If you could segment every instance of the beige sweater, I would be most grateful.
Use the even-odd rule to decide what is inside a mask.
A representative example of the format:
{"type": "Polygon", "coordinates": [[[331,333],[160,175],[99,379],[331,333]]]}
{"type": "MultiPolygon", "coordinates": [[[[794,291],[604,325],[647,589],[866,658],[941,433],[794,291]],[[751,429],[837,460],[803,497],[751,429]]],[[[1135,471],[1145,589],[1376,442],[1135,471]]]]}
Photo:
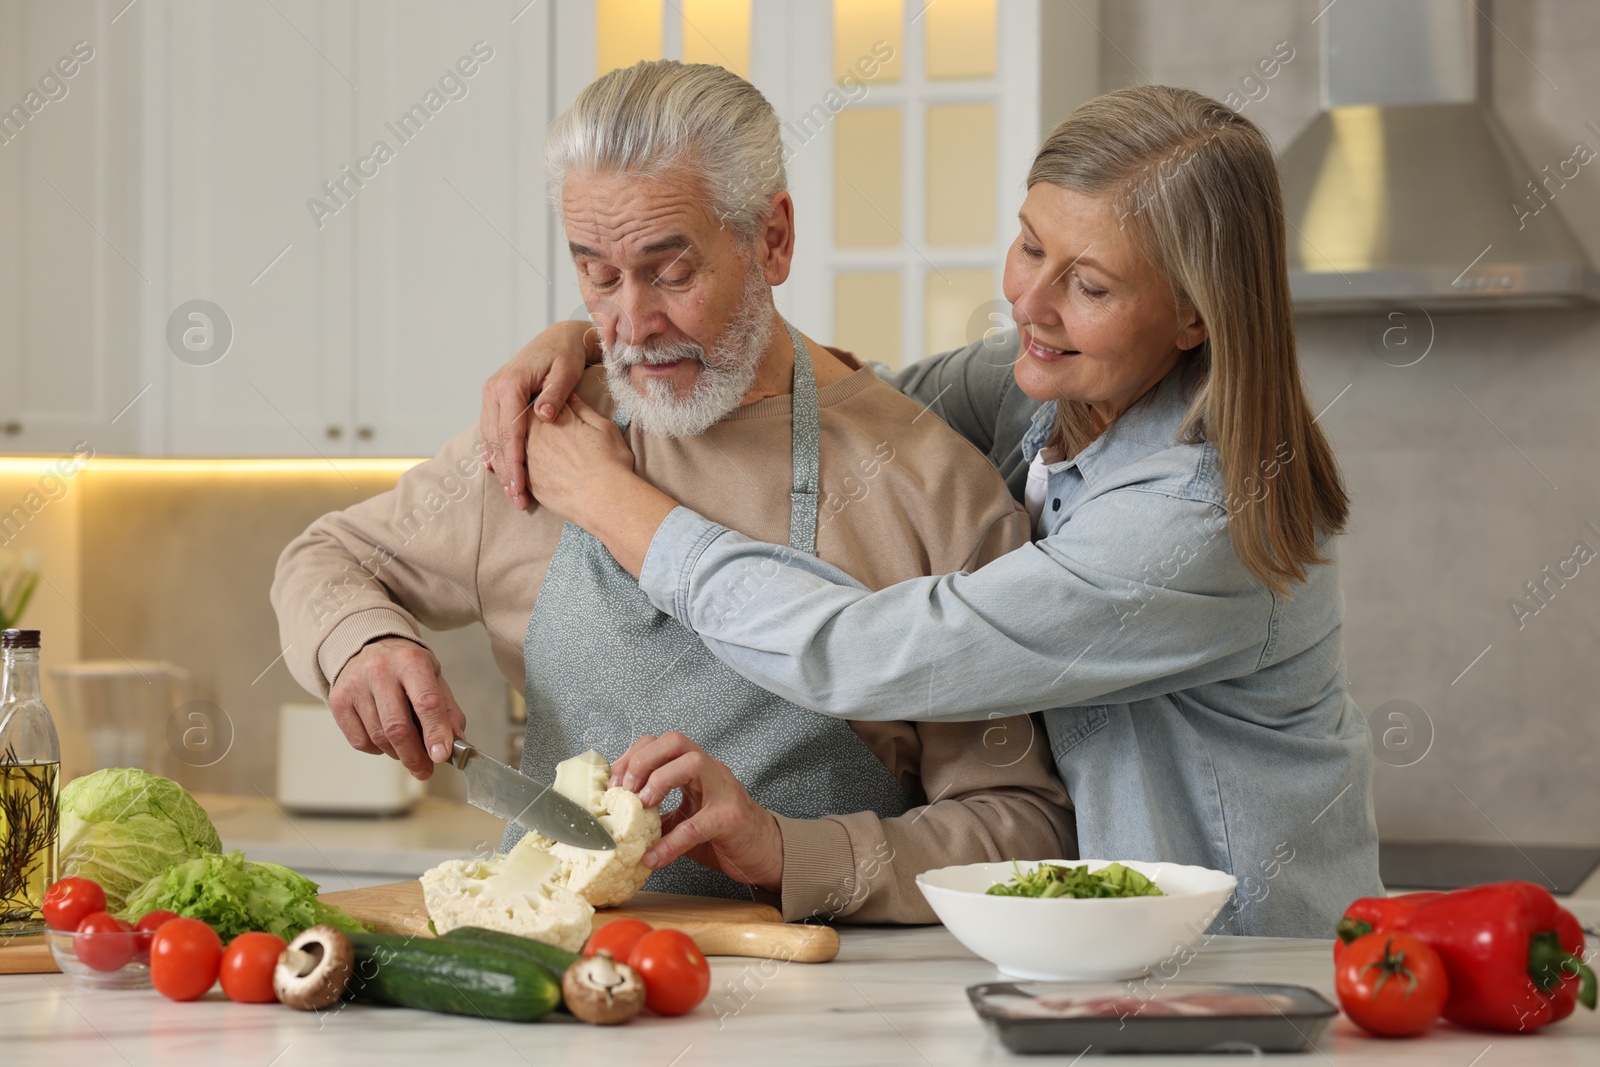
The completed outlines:
{"type": "MultiPolygon", "coordinates": [[[[420,640],[418,623],[441,630],[484,621],[500,671],[519,690],[525,681],[522,638],[564,523],[541,507],[518,512],[483,468],[479,429],[475,426],[401,477],[395,489],[321,518],[284,550],[271,592],[288,664],[297,680],[324,699],[343,665],[365,644],[384,635],[420,640]]],[[[783,915],[790,920],[815,916],[863,922],[935,922],[913,878],[924,870],[957,863],[1076,855],[1072,813],[1039,722],[1023,717],[962,724],[851,723],[860,738],[922,805],[895,819],[864,812],[803,821],[778,816],[784,843],[783,915]]],[[[821,453],[818,555],[873,589],[923,575],[974,569],[1026,542],[1027,520],[987,460],[930,413],[862,369],[819,389],[821,453]]],[[[712,520],[764,541],[787,543],[791,479],[791,398],[785,394],[742,407],[699,437],[673,440],[628,430],[640,475],[712,520]]],[[[614,410],[599,368],[590,368],[579,393],[606,415],[614,410]]],[[[694,739],[694,721],[687,716],[680,730],[694,739]]]]}

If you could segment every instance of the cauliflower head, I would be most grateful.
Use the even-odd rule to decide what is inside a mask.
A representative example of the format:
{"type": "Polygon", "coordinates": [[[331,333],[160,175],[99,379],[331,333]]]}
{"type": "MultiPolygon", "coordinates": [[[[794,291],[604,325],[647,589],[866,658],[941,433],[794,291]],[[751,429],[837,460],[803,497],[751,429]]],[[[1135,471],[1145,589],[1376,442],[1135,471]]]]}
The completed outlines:
{"type": "Polygon", "coordinates": [[[490,860],[467,859],[447,861],[420,876],[426,907],[437,934],[462,926],[477,926],[533,938],[577,953],[590,935],[594,906],[564,885],[561,863],[526,837],[504,855],[490,860]]]}
{"type": "Polygon", "coordinates": [[[617,906],[630,900],[653,872],[642,864],[643,855],[661,836],[661,821],[658,807],[644,808],[637,794],[619,787],[607,787],[612,765],[597,751],[593,749],[557,764],[554,789],[592,813],[617,843],[616,850],[587,850],[535,835],[537,847],[549,852],[561,864],[561,883],[597,908],[617,906]]]}
{"type": "Polygon", "coordinates": [[[643,853],[661,837],[661,820],[658,807],[645,808],[635,793],[617,786],[605,790],[597,809],[591,811],[618,845],[614,851],[589,850],[541,838],[539,844],[560,863],[563,884],[596,908],[618,906],[627,902],[640,890],[652,872],[642,864],[643,853]]]}

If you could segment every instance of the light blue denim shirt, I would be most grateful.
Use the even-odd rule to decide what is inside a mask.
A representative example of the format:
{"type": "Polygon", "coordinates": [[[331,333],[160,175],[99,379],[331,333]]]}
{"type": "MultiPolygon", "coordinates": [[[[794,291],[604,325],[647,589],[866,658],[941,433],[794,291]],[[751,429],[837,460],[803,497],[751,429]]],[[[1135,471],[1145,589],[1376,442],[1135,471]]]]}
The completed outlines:
{"type": "MultiPolygon", "coordinates": [[[[749,679],[802,705],[843,718],[966,721],[1042,709],[1053,756],[1075,804],[1080,854],[1087,858],[1164,860],[1228,870],[1241,881],[1234,900],[1212,924],[1213,932],[1325,938],[1352,899],[1381,892],[1370,787],[1372,752],[1364,717],[1347,695],[1337,563],[1315,567],[1290,599],[1272,594],[1243,567],[1230,545],[1217,452],[1209,445],[1177,441],[1186,406],[1183,384],[1175,371],[1073,460],[1052,465],[1038,540],[973,572],[920,578],[871,593],[840,570],[782,546],[754,542],[680,507],[670,514],[650,546],[640,583],[655,604],[697,631],[716,654],[749,679]]],[[[1051,427],[1055,406],[1028,401],[1011,382],[1015,335],[999,345],[981,343],[931,359],[898,376],[895,385],[925,402],[995,460],[1016,494],[1051,427]]],[[[1272,492],[1271,470],[1262,472],[1259,492],[1272,492]]],[[[1337,540],[1324,538],[1323,554],[1333,557],[1337,540]]]]}

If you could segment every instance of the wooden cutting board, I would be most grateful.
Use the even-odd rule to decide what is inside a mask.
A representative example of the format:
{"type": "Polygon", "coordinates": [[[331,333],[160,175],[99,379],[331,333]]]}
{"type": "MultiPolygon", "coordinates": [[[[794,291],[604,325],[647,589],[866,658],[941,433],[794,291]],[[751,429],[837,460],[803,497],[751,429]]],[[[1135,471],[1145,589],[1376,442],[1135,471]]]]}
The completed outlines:
{"type": "MultiPolygon", "coordinates": [[[[637,918],[657,927],[679,929],[691,935],[706,955],[766,958],[811,963],[831,961],[839,951],[839,934],[829,926],[785,924],[776,908],[756,902],[641,892],[627,906],[596,911],[594,921],[596,927],[619,918],[637,918]]],[[[420,883],[413,880],[320,895],[324,901],[336,905],[378,932],[431,936],[420,883]]],[[[42,934],[0,941],[0,975],[59,972],[42,934]]]]}
{"type": "MultiPolygon", "coordinates": [[[[679,929],[691,935],[705,954],[716,956],[742,956],[812,963],[833,960],[839,951],[838,931],[826,926],[784,923],[778,909],[756,902],[648,892],[640,892],[624,907],[601,909],[594,914],[595,927],[620,918],[637,918],[657,927],[679,929]]],[[[419,881],[413,880],[325,894],[320,898],[341,908],[376,931],[429,937],[428,918],[419,881]]]]}
{"type": "Polygon", "coordinates": [[[50,953],[43,934],[12,937],[0,942],[0,974],[56,973],[60,971],[50,953]]]}

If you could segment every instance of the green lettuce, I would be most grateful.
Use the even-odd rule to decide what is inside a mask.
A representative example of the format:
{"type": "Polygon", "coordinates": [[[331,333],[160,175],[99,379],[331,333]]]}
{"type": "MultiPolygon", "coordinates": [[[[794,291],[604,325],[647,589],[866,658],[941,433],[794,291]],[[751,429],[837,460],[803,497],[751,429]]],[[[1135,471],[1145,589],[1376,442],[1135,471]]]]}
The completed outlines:
{"type": "Polygon", "coordinates": [[[1029,872],[1022,872],[1014,862],[1015,875],[1008,883],[996,883],[985,892],[990,895],[1047,898],[1061,897],[1080,898],[1110,898],[1165,895],[1155,883],[1139,872],[1115,861],[1092,873],[1086,865],[1071,867],[1042,863],[1029,872]]]}
{"type": "Polygon", "coordinates": [[[128,894],[157,875],[184,861],[221,850],[221,839],[206,812],[180,784],[137,768],[108,768],[74,779],[59,794],[61,875],[93,879],[106,893],[108,911],[120,911],[128,894]]]}
{"type": "Polygon", "coordinates": [[[341,909],[317,900],[317,883],[280,864],[245,860],[243,853],[235,851],[224,854],[208,854],[183,862],[150,880],[127,898],[126,910],[129,915],[141,915],[154,910],[168,910],[185,917],[200,919],[214,928],[224,942],[247,931],[266,931],[288,940],[312,925],[326,924],[351,933],[365,928],[341,909]]]}

